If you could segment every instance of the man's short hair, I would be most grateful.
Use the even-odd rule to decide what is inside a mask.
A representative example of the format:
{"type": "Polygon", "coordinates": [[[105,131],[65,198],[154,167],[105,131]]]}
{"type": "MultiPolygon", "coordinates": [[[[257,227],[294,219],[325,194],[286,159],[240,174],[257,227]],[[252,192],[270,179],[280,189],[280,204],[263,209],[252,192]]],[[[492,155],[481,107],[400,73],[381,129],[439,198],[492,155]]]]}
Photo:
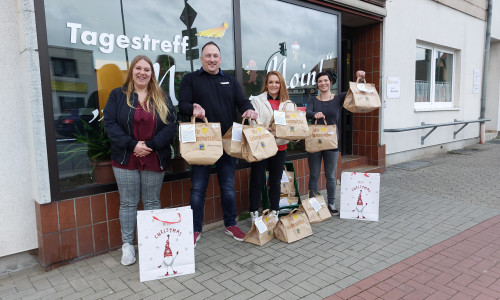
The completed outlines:
{"type": "Polygon", "coordinates": [[[204,49],[204,48],[209,45],[213,45],[216,46],[220,53],[220,49],[219,47],[215,42],[211,41],[207,42],[202,48],[202,53],[204,49]]]}

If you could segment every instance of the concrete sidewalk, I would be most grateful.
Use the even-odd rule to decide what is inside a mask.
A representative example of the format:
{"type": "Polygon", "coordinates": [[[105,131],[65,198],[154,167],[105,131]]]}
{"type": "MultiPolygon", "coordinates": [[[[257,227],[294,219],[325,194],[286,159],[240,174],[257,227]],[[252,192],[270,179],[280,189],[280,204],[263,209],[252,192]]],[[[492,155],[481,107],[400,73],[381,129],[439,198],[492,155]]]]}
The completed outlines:
{"type": "MultiPolygon", "coordinates": [[[[466,267],[453,269],[454,277],[446,283],[437,279],[439,274],[422,283],[431,273],[417,273],[413,268],[429,270],[429,264],[437,264],[452,254],[444,252],[448,247],[464,259],[475,261],[479,259],[492,259],[494,253],[500,253],[500,241],[498,236],[491,235],[499,222],[496,216],[500,215],[500,146],[495,139],[483,145],[475,145],[464,151],[444,154],[409,164],[389,167],[381,177],[380,206],[379,222],[367,222],[341,219],[337,216],[327,221],[313,225],[313,236],[289,245],[274,239],[262,247],[236,241],[225,234],[222,227],[204,232],[196,248],[196,274],[140,283],[137,263],[127,267],[120,265],[121,250],[91,258],[47,272],[38,267],[4,275],[0,279],[0,299],[166,299],[258,299],[322,299],[328,297],[335,299],[396,299],[400,298],[417,299],[431,298],[440,299],[473,299],[477,297],[500,298],[498,260],[490,269],[490,278],[473,277],[466,267]],[[486,293],[465,293],[463,287],[485,287],[486,293]],[[417,290],[415,281],[427,288],[427,294],[410,293],[417,290]],[[439,283],[446,291],[439,290],[433,282],[439,283]],[[476,233],[482,245],[475,239],[476,233]]],[[[249,231],[250,221],[246,220],[239,223],[244,231],[249,231]]],[[[484,268],[485,264],[478,264],[473,269],[484,268]]],[[[443,266],[453,267],[450,259],[443,266]]]]}

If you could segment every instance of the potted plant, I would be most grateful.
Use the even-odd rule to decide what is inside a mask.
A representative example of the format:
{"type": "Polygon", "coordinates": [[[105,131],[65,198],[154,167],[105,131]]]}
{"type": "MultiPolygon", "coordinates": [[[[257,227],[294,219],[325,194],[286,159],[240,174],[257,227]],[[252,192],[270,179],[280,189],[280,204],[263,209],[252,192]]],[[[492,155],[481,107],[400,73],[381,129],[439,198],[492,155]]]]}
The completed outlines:
{"type": "Polygon", "coordinates": [[[114,174],[112,169],[110,156],[111,152],[111,143],[104,129],[103,123],[98,121],[94,123],[89,123],[81,119],[81,125],[80,127],[75,126],[75,132],[73,135],[79,144],[77,147],[72,146],[71,150],[66,152],[66,158],[60,163],[63,163],[72,159],[75,159],[79,152],[87,151],[86,152],[92,167],[91,170],[91,176],[94,182],[98,184],[102,184],[115,182],[114,174]]]}

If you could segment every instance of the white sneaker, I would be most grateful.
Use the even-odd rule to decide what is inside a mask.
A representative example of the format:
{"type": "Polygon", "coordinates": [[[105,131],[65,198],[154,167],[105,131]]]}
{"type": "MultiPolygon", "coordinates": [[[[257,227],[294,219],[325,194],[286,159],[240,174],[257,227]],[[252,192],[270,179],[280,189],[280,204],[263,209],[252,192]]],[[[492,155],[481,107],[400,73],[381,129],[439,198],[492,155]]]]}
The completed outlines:
{"type": "Polygon", "coordinates": [[[275,217],[276,222],[280,221],[279,220],[279,212],[275,210],[272,210],[271,213],[271,215],[275,217]]]}
{"type": "Polygon", "coordinates": [[[258,213],[260,212],[256,211],[254,212],[250,212],[252,224],[254,224],[256,219],[257,217],[258,219],[258,213]]]}
{"type": "Polygon", "coordinates": [[[128,243],[124,243],[122,247],[122,253],[121,264],[124,265],[132,265],[136,260],[135,254],[135,250],[134,246],[128,243]]]}

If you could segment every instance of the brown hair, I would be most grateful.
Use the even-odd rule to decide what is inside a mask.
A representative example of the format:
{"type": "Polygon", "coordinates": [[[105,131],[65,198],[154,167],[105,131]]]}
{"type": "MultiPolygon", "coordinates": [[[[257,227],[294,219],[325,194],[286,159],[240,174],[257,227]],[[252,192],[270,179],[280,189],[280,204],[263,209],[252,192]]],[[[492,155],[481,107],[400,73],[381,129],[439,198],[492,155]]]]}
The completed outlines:
{"type": "Polygon", "coordinates": [[[286,84],[284,78],[280,72],[276,71],[270,71],[270,72],[266,74],[264,85],[261,92],[267,92],[267,83],[271,75],[275,75],[278,77],[280,85],[280,93],[279,91],[280,102],[285,102],[283,101],[289,100],[289,96],[288,92],[286,88],[286,84]]]}
{"type": "Polygon", "coordinates": [[[152,110],[158,114],[163,123],[167,124],[167,117],[169,110],[166,101],[166,95],[157,82],[153,65],[150,59],[146,56],[142,55],[137,55],[132,61],[130,67],[128,71],[127,78],[124,85],[124,91],[127,97],[127,103],[129,107],[134,108],[131,101],[130,97],[134,91],[133,70],[138,62],[142,60],[146,61],[150,66],[151,70],[151,78],[148,84],[147,89],[147,94],[146,98],[149,101],[145,101],[141,105],[145,111],[152,111],[150,106],[152,103],[152,110]]]}

